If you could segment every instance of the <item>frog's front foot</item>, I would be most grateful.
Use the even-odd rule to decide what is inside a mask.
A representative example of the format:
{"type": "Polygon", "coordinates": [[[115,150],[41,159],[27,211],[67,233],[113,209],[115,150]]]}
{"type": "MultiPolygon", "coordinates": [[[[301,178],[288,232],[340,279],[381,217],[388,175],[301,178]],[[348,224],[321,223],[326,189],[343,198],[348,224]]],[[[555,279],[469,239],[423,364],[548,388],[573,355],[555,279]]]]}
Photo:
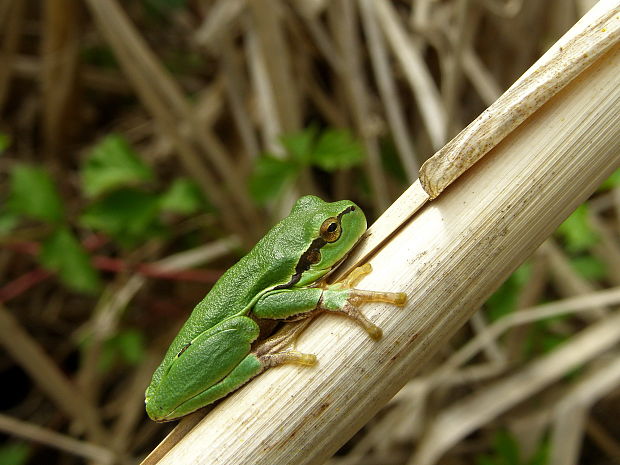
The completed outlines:
{"type": "Polygon", "coordinates": [[[327,286],[323,292],[319,306],[324,310],[334,312],[343,313],[358,322],[368,333],[374,339],[380,339],[382,336],[382,330],[361,313],[358,306],[366,302],[381,302],[401,306],[405,304],[407,297],[405,293],[399,292],[388,292],[361,290],[353,288],[361,279],[372,271],[372,266],[368,263],[356,268],[341,281],[327,286]]]}

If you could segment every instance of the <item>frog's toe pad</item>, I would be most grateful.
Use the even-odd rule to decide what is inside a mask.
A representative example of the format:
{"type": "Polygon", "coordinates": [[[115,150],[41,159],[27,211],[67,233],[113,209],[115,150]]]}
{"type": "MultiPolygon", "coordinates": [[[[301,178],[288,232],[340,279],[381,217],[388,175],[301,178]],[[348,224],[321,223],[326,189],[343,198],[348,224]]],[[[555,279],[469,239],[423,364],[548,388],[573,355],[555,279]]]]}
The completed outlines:
{"type": "Polygon", "coordinates": [[[406,302],[407,298],[407,294],[403,293],[404,292],[400,292],[398,293],[394,293],[394,299],[392,303],[398,306],[403,306],[406,302]]]}

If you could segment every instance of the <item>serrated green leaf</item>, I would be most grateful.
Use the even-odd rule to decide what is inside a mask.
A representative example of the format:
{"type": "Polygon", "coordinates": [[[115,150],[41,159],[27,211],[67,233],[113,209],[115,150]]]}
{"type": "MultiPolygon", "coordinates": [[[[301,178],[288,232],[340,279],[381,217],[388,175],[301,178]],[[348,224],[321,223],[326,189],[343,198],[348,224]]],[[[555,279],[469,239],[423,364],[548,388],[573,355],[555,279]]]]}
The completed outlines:
{"type": "Polygon", "coordinates": [[[27,462],[30,451],[30,446],[24,443],[18,442],[11,442],[0,445],[0,464],[5,465],[22,465],[27,462]]]}
{"type": "Polygon", "coordinates": [[[249,181],[249,190],[250,194],[256,203],[260,205],[264,205],[269,201],[277,197],[282,191],[286,184],[296,177],[300,168],[295,164],[285,160],[281,160],[271,156],[267,155],[259,158],[256,164],[255,169],[249,181]]]}
{"type": "Polygon", "coordinates": [[[64,227],[57,230],[48,238],[43,243],[42,249],[39,258],[42,265],[47,269],[56,273],[62,282],[72,289],[81,292],[93,292],[99,289],[100,283],[98,274],[91,264],[90,257],[70,230],[64,227]]]}
{"type": "Polygon", "coordinates": [[[311,159],[312,163],[326,171],[332,171],[349,168],[360,164],[364,158],[364,152],[360,144],[347,131],[331,129],[321,133],[312,152],[311,159]]]}
{"type": "Polygon", "coordinates": [[[309,164],[311,160],[318,134],[318,130],[316,126],[312,125],[301,131],[281,136],[280,140],[292,160],[305,166],[309,164]]]}
{"type": "Polygon", "coordinates": [[[58,223],[63,219],[64,211],[61,199],[54,182],[49,174],[41,168],[24,164],[14,165],[10,175],[10,191],[7,206],[9,212],[52,223],[58,223]]]}
{"type": "Polygon", "coordinates": [[[160,198],[160,206],[161,210],[187,215],[189,215],[205,207],[205,202],[201,192],[197,185],[191,180],[184,178],[176,178],[170,187],[160,198]]]}
{"type": "Polygon", "coordinates": [[[119,188],[147,182],[153,179],[153,171],[140,158],[124,138],[113,133],[100,141],[91,151],[81,171],[82,188],[84,193],[89,197],[95,197],[119,188]]]}
{"type": "Polygon", "coordinates": [[[109,194],[89,206],[79,220],[83,226],[97,230],[113,236],[124,245],[129,246],[158,234],[163,230],[158,218],[159,210],[159,200],[156,195],[133,189],[120,189],[109,194]]]}

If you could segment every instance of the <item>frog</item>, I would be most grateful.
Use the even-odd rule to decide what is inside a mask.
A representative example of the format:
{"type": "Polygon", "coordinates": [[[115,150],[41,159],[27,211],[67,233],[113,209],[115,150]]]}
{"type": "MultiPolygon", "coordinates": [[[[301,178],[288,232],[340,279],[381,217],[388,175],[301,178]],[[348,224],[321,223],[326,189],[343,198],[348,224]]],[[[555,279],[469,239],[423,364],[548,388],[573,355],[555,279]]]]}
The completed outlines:
{"type": "Polygon", "coordinates": [[[342,280],[329,285],[328,277],[360,240],[367,229],[366,217],[361,208],[349,200],[329,202],[308,194],[297,201],[289,214],[269,230],[246,255],[224,273],[196,306],[170,345],[161,363],[157,368],[145,393],[146,412],[153,421],[162,422],[175,420],[211,404],[233,392],[270,367],[288,364],[311,366],[317,363],[316,355],[297,352],[292,346],[299,335],[313,318],[324,312],[338,313],[353,319],[374,339],[380,339],[383,331],[362,314],[358,307],[364,302],[381,302],[402,306],[406,300],[405,293],[360,290],[353,287],[373,269],[369,263],[358,267],[342,280]],[[261,321],[267,320],[286,322],[285,329],[262,341],[258,341],[261,321]]]}

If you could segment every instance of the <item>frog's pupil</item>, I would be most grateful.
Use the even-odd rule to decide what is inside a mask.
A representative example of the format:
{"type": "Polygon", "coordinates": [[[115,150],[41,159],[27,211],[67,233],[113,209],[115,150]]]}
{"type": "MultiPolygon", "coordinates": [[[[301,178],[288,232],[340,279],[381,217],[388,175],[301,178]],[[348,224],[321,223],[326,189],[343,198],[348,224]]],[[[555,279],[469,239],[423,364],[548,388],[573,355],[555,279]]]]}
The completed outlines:
{"type": "Polygon", "coordinates": [[[335,231],[337,228],[337,224],[334,222],[328,226],[327,231],[331,233],[335,231]]]}

